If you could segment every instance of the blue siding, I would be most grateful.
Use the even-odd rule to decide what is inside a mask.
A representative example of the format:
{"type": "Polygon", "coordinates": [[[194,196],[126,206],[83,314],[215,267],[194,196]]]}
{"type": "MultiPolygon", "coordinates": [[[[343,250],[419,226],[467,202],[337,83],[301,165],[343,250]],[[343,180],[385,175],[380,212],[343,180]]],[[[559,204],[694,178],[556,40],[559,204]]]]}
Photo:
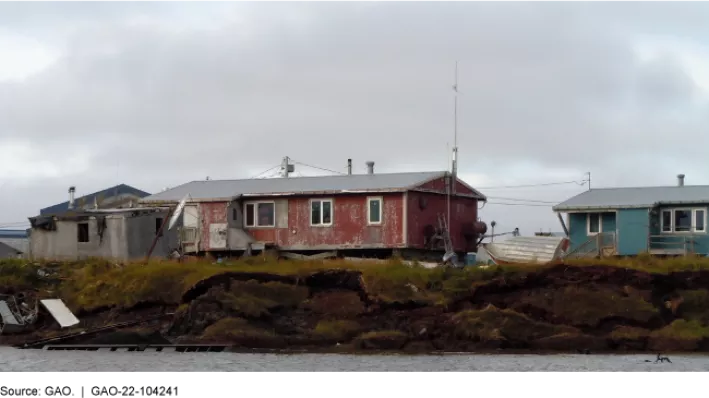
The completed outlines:
{"type": "MultiPolygon", "coordinates": [[[[602,232],[616,232],[618,255],[633,256],[648,251],[648,241],[649,235],[661,235],[660,226],[661,208],[651,214],[648,208],[638,209],[620,209],[615,213],[607,212],[602,214],[602,232]]],[[[569,237],[572,251],[590,239],[587,230],[587,213],[569,213],[569,237]]],[[[655,238],[655,241],[675,242],[673,244],[654,244],[652,249],[682,249],[685,235],[679,234],[669,234],[664,238],[655,238]]],[[[694,251],[699,254],[709,255],[709,233],[697,233],[693,235],[694,241],[694,251]]],[[[698,208],[705,208],[708,213],[709,208],[702,206],[693,206],[689,205],[685,207],[698,208]]]]}
{"type": "Polygon", "coordinates": [[[587,231],[587,217],[586,213],[569,213],[569,227],[568,225],[569,232],[570,246],[570,250],[574,250],[588,240],[587,231]]]}
{"type": "MultiPolygon", "coordinates": [[[[588,213],[569,213],[569,227],[568,225],[569,232],[570,246],[572,250],[583,244],[591,238],[588,234],[588,223],[587,219],[588,213]]],[[[604,232],[616,232],[616,215],[612,212],[607,212],[605,213],[601,213],[601,227],[604,232]]]]}
{"type": "Polygon", "coordinates": [[[650,229],[650,224],[649,209],[622,209],[618,211],[617,221],[618,229],[617,237],[618,255],[636,255],[647,251],[648,236],[650,229]]]}
{"type": "MultiPolygon", "coordinates": [[[[74,199],[77,202],[84,201],[87,203],[92,203],[95,197],[104,196],[111,196],[127,194],[131,194],[143,198],[149,196],[150,194],[125,184],[120,184],[120,185],[74,199]]],[[[60,213],[67,211],[68,209],[69,202],[67,201],[40,210],[40,215],[44,215],[60,213]]]]}
{"type": "MultiPolygon", "coordinates": [[[[652,234],[657,236],[661,235],[667,237],[663,238],[654,237],[653,242],[663,241],[670,243],[665,245],[657,244],[653,244],[653,249],[677,249],[684,248],[683,242],[686,235],[681,234],[669,234],[663,235],[661,232],[661,225],[662,209],[686,208],[699,209],[704,209],[706,213],[709,210],[706,204],[699,204],[695,205],[689,204],[680,206],[661,206],[656,209],[651,218],[652,221],[650,229],[652,234]]],[[[691,234],[694,241],[694,251],[699,254],[705,255],[709,255],[709,234],[698,232],[691,234]]]]}
{"type": "Polygon", "coordinates": [[[609,212],[607,213],[602,213],[602,231],[605,232],[616,232],[616,213],[614,212],[609,212]]]}

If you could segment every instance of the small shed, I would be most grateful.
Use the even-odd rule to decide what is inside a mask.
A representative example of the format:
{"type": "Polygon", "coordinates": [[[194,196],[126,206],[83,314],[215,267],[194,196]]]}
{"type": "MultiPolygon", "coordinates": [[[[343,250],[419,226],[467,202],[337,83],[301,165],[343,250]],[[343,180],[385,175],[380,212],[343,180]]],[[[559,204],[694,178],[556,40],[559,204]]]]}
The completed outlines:
{"type": "MultiPolygon", "coordinates": [[[[41,216],[30,218],[32,229],[30,236],[30,258],[37,259],[77,260],[93,257],[110,258],[123,261],[140,258],[145,256],[169,213],[169,208],[161,207],[141,208],[89,210],[72,211],[54,215],[41,216]]],[[[179,248],[178,234],[175,229],[169,230],[163,229],[154,249],[155,256],[164,257],[179,248]]]]}
{"type": "Polygon", "coordinates": [[[533,264],[545,264],[560,259],[564,256],[569,245],[569,241],[566,237],[560,236],[516,236],[500,242],[482,244],[483,248],[495,264],[512,264],[516,263],[533,264]]]}

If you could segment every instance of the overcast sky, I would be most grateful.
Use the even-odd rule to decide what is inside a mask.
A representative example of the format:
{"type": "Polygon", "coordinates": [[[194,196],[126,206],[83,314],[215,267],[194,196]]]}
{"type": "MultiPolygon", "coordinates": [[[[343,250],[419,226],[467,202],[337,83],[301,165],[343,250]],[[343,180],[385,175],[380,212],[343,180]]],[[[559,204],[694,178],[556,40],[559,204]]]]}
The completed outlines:
{"type": "MultiPolygon", "coordinates": [[[[518,227],[526,234],[541,229],[561,230],[558,221],[545,201],[563,201],[587,188],[578,184],[512,189],[487,189],[491,187],[583,180],[589,170],[593,186],[675,185],[676,174],[685,172],[687,184],[709,184],[709,23],[709,4],[705,3],[217,3],[22,3],[0,2],[0,226],[18,225],[44,207],[66,200],[70,184],[81,196],[122,182],[153,193],[194,179],[249,178],[277,164],[286,155],[300,162],[344,172],[347,158],[353,159],[356,172],[365,172],[365,161],[376,161],[375,172],[441,170],[449,168],[453,131],[453,85],[455,60],[459,60],[459,171],[462,178],[491,198],[480,214],[485,222],[498,221],[496,232],[518,227]],[[522,202],[499,198],[525,199],[539,202],[522,202]]],[[[318,170],[295,165],[301,175],[318,175],[318,170]]]]}

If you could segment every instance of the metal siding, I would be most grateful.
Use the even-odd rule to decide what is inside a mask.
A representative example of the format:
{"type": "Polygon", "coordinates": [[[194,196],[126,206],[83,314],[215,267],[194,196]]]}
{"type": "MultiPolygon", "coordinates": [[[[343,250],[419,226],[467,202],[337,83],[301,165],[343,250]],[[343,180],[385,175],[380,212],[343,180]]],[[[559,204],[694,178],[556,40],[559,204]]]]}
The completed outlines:
{"type": "Polygon", "coordinates": [[[569,215],[569,223],[568,227],[569,231],[570,250],[574,250],[584,243],[589,239],[587,232],[587,213],[573,213],[569,215]]]}
{"type": "MultiPolygon", "coordinates": [[[[437,179],[430,181],[417,187],[417,188],[442,192],[446,192],[446,177],[442,177],[437,179]]],[[[456,181],[456,187],[455,189],[456,193],[467,194],[475,194],[477,193],[471,190],[459,181],[456,181]]]]}
{"type": "MultiPolygon", "coordinates": [[[[407,248],[425,249],[425,238],[424,229],[427,225],[438,226],[438,214],[442,213],[447,216],[447,196],[433,193],[409,192],[407,207],[407,248]],[[425,198],[426,204],[425,208],[421,210],[420,203],[421,198],[425,198]]],[[[467,223],[475,223],[478,219],[478,200],[473,198],[452,196],[451,201],[451,210],[450,235],[455,251],[463,252],[475,249],[472,245],[467,245],[463,236],[463,226],[467,223]]]]}
{"type": "Polygon", "coordinates": [[[210,240],[210,232],[212,224],[227,224],[227,211],[229,207],[228,202],[206,202],[200,204],[201,221],[200,236],[201,250],[208,251],[213,249],[218,250],[224,250],[224,247],[211,247],[210,240]]]}
{"type": "MultiPolygon", "coordinates": [[[[366,208],[368,195],[360,194],[357,195],[344,195],[316,197],[307,196],[291,198],[286,201],[288,212],[286,220],[289,224],[285,227],[267,228],[248,228],[247,231],[258,241],[272,242],[285,249],[296,250],[323,249],[328,248],[387,247],[391,248],[400,247],[403,243],[403,205],[402,194],[375,195],[383,198],[382,225],[368,226],[366,208]],[[322,227],[310,225],[310,206],[311,198],[333,199],[333,225],[322,227]]],[[[277,219],[284,216],[276,214],[277,219]]],[[[283,207],[277,206],[277,212],[283,207]]]]}
{"type": "Polygon", "coordinates": [[[649,222],[649,209],[622,209],[617,212],[617,233],[618,255],[636,255],[647,250],[648,236],[650,227],[649,222]]]}
{"type": "Polygon", "coordinates": [[[606,212],[602,213],[602,231],[605,232],[615,232],[616,230],[616,213],[614,212],[606,212]]]}

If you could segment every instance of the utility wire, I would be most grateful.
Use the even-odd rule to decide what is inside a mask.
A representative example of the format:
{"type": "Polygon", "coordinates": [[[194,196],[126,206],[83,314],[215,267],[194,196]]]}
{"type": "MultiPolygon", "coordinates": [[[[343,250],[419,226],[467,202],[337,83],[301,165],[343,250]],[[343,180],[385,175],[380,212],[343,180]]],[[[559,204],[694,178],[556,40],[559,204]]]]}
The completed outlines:
{"type": "Polygon", "coordinates": [[[535,203],[554,204],[562,202],[560,201],[549,201],[541,200],[529,199],[513,198],[505,197],[487,196],[487,198],[491,199],[506,200],[510,201],[527,202],[535,203]]]}
{"type": "Polygon", "coordinates": [[[30,224],[29,221],[24,221],[22,222],[16,222],[10,223],[0,224],[0,229],[7,228],[20,228],[18,227],[26,226],[30,224]]]}
{"type": "Polygon", "coordinates": [[[339,171],[338,171],[320,167],[304,163],[291,159],[295,164],[303,165],[304,166],[309,167],[320,170],[334,173],[343,175],[347,174],[339,171]]]}
{"type": "Polygon", "coordinates": [[[254,179],[260,176],[277,168],[281,167],[282,166],[279,164],[264,171],[250,178],[250,179],[254,179]]]}
{"type": "Polygon", "coordinates": [[[26,224],[29,222],[27,221],[11,221],[13,222],[7,221],[9,222],[0,222],[0,226],[5,226],[5,225],[9,226],[11,225],[26,224]]]}
{"type": "Polygon", "coordinates": [[[554,206],[551,204],[546,204],[526,203],[512,203],[492,202],[486,202],[486,204],[495,205],[519,206],[536,207],[549,207],[554,206]]]}
{"type": "Polygon", "coordinates": [[[545,183],[537,184],[517,185],[505,186],[483,187],[478,187],[475,189],[481,190],[486,189],[490,190],[495,189],[502,189],[519,188],[536,187],[573,184],[582,185],[586,184],[588,180],[583,180],[581,181],[571,181],[559,182],[545,183]]]}

